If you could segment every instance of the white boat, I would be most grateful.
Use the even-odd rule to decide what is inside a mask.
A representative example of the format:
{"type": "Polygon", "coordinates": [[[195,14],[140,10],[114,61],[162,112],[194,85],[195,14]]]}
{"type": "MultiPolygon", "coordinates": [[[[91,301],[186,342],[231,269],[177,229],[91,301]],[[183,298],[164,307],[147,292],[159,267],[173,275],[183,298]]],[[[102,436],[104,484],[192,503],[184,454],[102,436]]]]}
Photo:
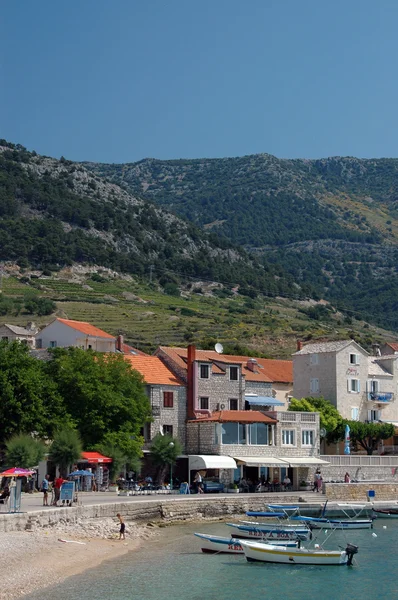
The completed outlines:
{"type": "MultiPolygon", "coordinates": [[[[239,554],[243,554],[243,549],[238,539],[231,537],[223,537],[206,534],[194,533],[195,536],[201,539],[201,550],[205,553],[220,553],[239,554]]],[[[287,546],[293,548],[298,547],[298,542],[294,541],[288,542],[285,540],[278,541],[274,539],[273,544],[287,546]]]]}
{"type": "Polygon", "coordinates": [[[285,564],[302,565],[351,565],[354,554],[358,553],[358,547],[348,543],[345,550],[326,550],[319,548],[313,548],[309,549],[301,547],[293,548],[279,546],[272,544],[242,540],[241,545],[248,561],[256,561],[285,564]]]}
{"type": "Polygon", "coordinates": [[[255,523],[249,521],[245,523],[226,523],[227,526],[231,528],[231,536],[239,538],[253,538],[251,539],[265,538],[271,540],[308,540],[312,538],[312,534],[308,527],[300,524],[294,525],[287,528],[277,524],[269,524],[255,523]]]}

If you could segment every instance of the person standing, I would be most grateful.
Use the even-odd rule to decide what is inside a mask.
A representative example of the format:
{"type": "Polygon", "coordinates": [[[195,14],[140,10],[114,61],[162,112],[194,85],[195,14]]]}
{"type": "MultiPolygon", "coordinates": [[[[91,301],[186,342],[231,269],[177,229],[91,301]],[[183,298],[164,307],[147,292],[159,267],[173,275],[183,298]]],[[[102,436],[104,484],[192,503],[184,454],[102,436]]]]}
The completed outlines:
{"type": "Polygon", "coordinates": [[[42,482],[41,486],[41,490],[43,493],[43,506],[48,506],[48,502],[49,482],[49,475],[46,475],[42,482]]]}
{"type": "Polygon", "coordinates": [[[60,476],[55,479],[54,484],[54,506],[58,506],[58,502],[60,498],[61,487],[65,480],[60,476]]]}
{"type": "Polygon", "coordinates": [[[344,482],[346,483],[350,483],[350,476],[348,472],[346,472],[344,478],[344,482]]]}
{"type": "Polygon", "coordinates": [[[201,475],[199,471],[198,471],[195,476],[194,482],[195,482],[197,489],[198,493],[200,494],[204,493],[203,488],[202,476],[201,475]]]}
{"type": "Polygon", "coordinates": [[[125,540],[125,525],[123,517],[118,512],[116,516],[118,517],[120,524],[119,536],[119,540],[121,540],[121,539],[125,540]]]}

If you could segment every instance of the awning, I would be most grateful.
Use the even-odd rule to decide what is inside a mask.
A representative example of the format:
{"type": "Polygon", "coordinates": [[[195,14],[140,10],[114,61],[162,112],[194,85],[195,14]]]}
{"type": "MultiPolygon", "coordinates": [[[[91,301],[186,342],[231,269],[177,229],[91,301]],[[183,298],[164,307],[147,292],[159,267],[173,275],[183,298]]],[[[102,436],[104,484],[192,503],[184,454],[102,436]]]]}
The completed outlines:
{"type": "Polygon", "coordinates": [[[324,465],[329,464],[329,462],[316,457],[284,457],[284,461],[290,464],[291,467],[300,466],[305,466],[324,465]]]}
{"type": "Polygon", "coordinates": [[[189,470],[216,469],[236,469],[237,467],[236,463],[234,459],[228,456],[214,455],[189,455],[189,470]]]}
{"type": "Polygon", "coordinates": [[[233,457],[236,461],[243,464],[247,466],[261,466],[280,467],[287,466],[286,461],[280,459],[275,457],[263,456],[258,456],[254,457],[233,457]]]}
{"type": "Polygon", "coordinates": [[[252,405],[273,406],[284,406],[284,403],[280,401],[273,397],[261,396],[249,395],[245,395],[245,401],[252,405]]]}
{"type": "Polygon", "coordinates": [[[87,462],[91,464],[99,464],[112,463],[112,458],[107,457],[97,452],[82,452],[81,456],[81,460],[76,462],[87,462]]]}

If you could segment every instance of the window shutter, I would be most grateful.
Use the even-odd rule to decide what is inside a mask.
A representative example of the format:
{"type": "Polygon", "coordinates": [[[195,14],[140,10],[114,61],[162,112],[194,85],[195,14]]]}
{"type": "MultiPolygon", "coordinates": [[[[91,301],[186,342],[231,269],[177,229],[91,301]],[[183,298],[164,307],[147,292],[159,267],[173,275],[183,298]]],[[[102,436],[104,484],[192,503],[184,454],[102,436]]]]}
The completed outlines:
{"type": "Polygon", "coordinates": [[[368,410],[368,421],[371,421],[372,419],[372,410],[368,410]]]}
{"type": "Polygon", "coordinates": [[[348,392],[351,392],[351,381],[349,378],[347,381],[347,388],[348,392]]]}
{"type": "Polygon", "coordinates": [[[360,380],[357,380],[357,384],[358,388],[357,386],[357,391],[360,392],[360,388],[361,388],[360,384],[360,380]]]}

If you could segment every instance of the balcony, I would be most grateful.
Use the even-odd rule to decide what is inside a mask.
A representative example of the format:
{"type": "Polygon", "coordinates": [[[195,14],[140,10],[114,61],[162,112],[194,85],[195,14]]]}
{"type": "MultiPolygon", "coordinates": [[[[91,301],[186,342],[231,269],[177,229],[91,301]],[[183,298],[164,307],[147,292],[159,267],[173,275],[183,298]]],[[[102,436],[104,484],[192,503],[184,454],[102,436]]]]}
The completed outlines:
{"type": "Polygon", "coordinates": [[[394,393],[390,392],[368,392],[367,395],[367,399],[369,402],[373,402],[381,404],[388,404],[394,401],[394,393]]]}

